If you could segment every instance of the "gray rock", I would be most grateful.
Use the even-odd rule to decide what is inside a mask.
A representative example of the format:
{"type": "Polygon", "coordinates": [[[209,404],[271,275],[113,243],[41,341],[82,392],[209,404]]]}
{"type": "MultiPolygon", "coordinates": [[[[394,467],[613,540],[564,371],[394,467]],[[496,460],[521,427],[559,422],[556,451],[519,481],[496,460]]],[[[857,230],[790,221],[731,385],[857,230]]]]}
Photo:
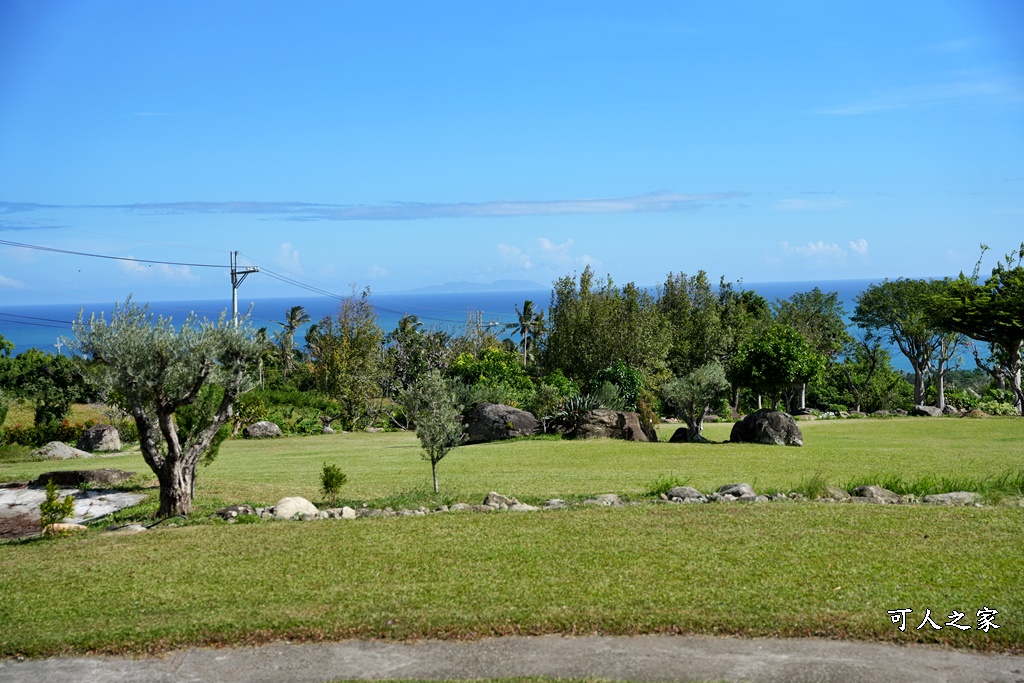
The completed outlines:
{"type": "Polygon", "coordinates": [[[674,499],[685,500],[696,499],[705,500],[705,496],[698,490],[692,487],[686,486],[678,486],[667,491],[665,494],[669,500],[674,499]]]}
{"type": "Polygon", "coordinates": [[[272,438],[282,436],[282,432],[279,426],[272,422],[268,421],[260,421],[243,428],[243,434],[244,438],[258,439],[261,438],[272,438]]]}
{"type": "Polygon", "coordinates": [[[29,458],[36,460],[60,460],[78,458],[85,458],[94,457],[92,453],[74,448],[68,445],[58,441],[53,441],[30,453],[29,458]]]}
{"type": "Polygon", "coordinates": [[[508,507],[508,510],[512,512],[527,512],[536,511],[540,508],[519,502],[516,503],[508,507]]]}
{"type": "Polygon", "coordinates": [[[345,506],[341,508],[341,518],[348,520],[356,519],[356,512],[352,507],[345,506]]]}
{"type": "Polygon", "coordinates": [[[561,499],[550,499],[545,502],[544,509],[548,510],[555,509],[563,509],[567,507],[567,505],[565,501],[561,499]]]}
{"type": "Polygon", "coordinates": [[[472,506],[466,503],[459,502],[448,507],[449,511],[457,512],[462,511],[468,511],[472,510],[472,506]]]}
{"type": "Polygon", "coordinates": [[[318,510],[311,502],[301,497],[287,497],[278,501],[273,510],[274,517],[281,519],[286,519],[290,520],[298,516],[305,518],[307,516],[315,519],[318,514],[318,510]]]}
{"type": "Polygon", "coordinates": [[[753,502],[758,503],[766,503],[770,502],[770,498],[768,496],[762,495],[757,495],[753,502]]]}
{"type": "Polygon", "coordinates": [[[43,473],[31,484],[37,486],[45,486],[52,480],[57,486],[70,487],[80,487],[84,485],[99,487],[100,486],[115,486],[129,479],[137,473],[115,469],[96,469],[94,470],[74,470],[56,471],[43,473]]]}
{"type": "Polygon", "coordinates": [[[517,499],[505,496],[491,491],[485,498],[482,504],[501,510],[507,509],[514,505],[520,503],[517,499]]]}
{"type": "Polygon", "coordinates": [[[945,415],[951,415],[958,414],[959,410],[950,404],[946,404],[942,409],[942,413],[945,415]]]}
{"type": "Polygon", "coordinates": [[[234,505],[223,508],[211,513],[211,517],[215,516],[228,521],[232,520],[241,515],[256,515],[256,510],[252,507],[246,504],[234,505]]]}
{"type": "Polygon", "coordinates": [[[910,415],[929,417],[940,417],[943,415],[942,410],[934,406],[920,405],[915,405],[910,415]]]}
{"type": "Polygon", "coordinates": [[[742,482],[737,484],[731,484],[722,486],[718,491],[719,495],[737,500],[754,500],[757,495],[753,488],[748,484],[742,482]]]}
{"type": "Polygon", "coordinates": [[[650,441],[640,422],[639,414],[634,412],[625,412],[606,409],[598,409],[586,412],[573,434],[578,438],[608,438],[644,442],[650,441]]]}
{"type": "Polygon", "coordinates": [[[543,430],[540,421],[530,413],[507,405],[480,403],[467,412],[464,418],[466,433],[466,444],[475,444],[538,434],[543,430]]]}
{"type": "Polygon", "coordinates": [[[322,432],[324,434],[330,435],[337,434],[335,430],[329,426],[324,426],[322,432]]]}
{"type": "Polygon", "coordinates": [[[925,495],[922,500],[923,504],[940,505],[974,505],[981,502],[981,497],[978,493],[963,491],[959,491],[948,493],[925,495]]]}
{"type": "Polygon", "coordinates": [[[839,502],[845,502],[850,500],[851,495],[842,489],[832,486],[826,486],[826,493],[818,499],[821,500],[839,502]]]}
{"type": "Polygon", "coordinates": [[[619,496],[615,494],[602,494],[594,498],[585,500],[582,504],[586,505],[607,506],[622,506],[623,503],[619,496]]]}
{"type": "Polygon", "coordinates": [[[99,452],[115,452],[121,450],[122,444],[117,429],[111,425],[105,424],[98,424],[84,431],[76,443],[76,448],[92,453],[99,452]]]}
{"type": "Polygon", "coordinates": [[[784,412],[762,409],[748,415],[733,425],[729,441],[743,443],[753,443],[773,445],[803,446],[802,434],[795,420],[784,412]]]}
{"type": "Polygon", "coordinates": [[[878,486],[872,485],[867,485],[855,488],[850,501],[858,503],[863,502],[881,504],[897,504],[901,502],[899,495],[893,492],[878,486]]]}

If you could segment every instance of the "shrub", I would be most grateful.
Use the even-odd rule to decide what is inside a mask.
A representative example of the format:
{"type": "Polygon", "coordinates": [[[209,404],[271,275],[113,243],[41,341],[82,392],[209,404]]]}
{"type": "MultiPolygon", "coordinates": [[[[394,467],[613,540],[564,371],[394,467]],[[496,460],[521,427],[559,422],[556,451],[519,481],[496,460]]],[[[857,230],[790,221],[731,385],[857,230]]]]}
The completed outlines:
{"type": "Polygon", "coordinates": [[[645,496],[655,497],[659,497],[674,488],[682,486],[688,486],[690,482],[689,478],[681,478],[677,476],[672,476],[662,475],[649,486],[645,492],[645,496]]]}
{"type": "Polygon", "coordinates": [[[1013,404],[994,400],[979,401],[977,408],[990,415],[999,416],[1014,416],[1018,415],[1017,411],[1013,404]]]}
{"type": "Polygon", "coordinates": [[[324,463],[320,476],[322,492],[325,498],[332,504],[336,503],[341,488],[347,481],[347,476],[336,465],[324,463]]]}
{"type": "Polygon", "coordinates": [[[83,423],[71,423],[65,420],[60,422],[52,422],[47,424],[28,426],[14,425],[0,431],[0,445],[19,444],[25,446],[39,447],[54,440],[74,445],[85,430],[95,425],[95,421],[88,420],[83,423]]]}
{"type": "Polygon", "coordinates": [[[66,496],[63,501],[59,500],[57,493],[57,487],[55,481],[51,480],[47,483],[46,490],[46,500],[40,504],[41,522],[43,528],[53,524],[58,524],[64,521],[68,517],[72,516],[74,509],[74,498],[70,495],[66,496]]]}

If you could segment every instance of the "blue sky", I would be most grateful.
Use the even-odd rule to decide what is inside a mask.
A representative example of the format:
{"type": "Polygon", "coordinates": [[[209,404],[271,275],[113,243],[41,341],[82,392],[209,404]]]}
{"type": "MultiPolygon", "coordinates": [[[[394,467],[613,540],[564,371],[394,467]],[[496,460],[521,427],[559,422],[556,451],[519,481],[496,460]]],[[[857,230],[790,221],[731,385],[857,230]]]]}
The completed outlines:
{"type": "MultiPolygon", "coordinates": [[[[77,256],[0,244],[0,304],[122,300],[128,293],[149,300],[220,298],[230,291],[225,268],[232,250],[248,262],[335,293],[356,285],[385,293],[455,281],[529,280],[543,285],[589,265],[619,282],[658,283],[671,270],[751,282],[951,275],[973,267],[982,241],[1000,255],[1024,241],[1024,4],[1013,1],[801,2],[324,2],[63,0],[0,0],[0,241],[87,253],[197,265],[150,264],[77,256]]],[[[290,296],[295,287],[261,273],[245,280],[245,296],[290,296]]]]}

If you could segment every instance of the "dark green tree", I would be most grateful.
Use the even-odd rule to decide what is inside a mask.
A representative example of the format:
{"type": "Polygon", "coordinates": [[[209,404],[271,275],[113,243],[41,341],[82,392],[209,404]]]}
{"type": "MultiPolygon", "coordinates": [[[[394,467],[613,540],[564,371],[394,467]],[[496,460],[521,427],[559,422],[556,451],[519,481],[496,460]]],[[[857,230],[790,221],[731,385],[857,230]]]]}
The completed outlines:
{"type": "Polygon", "coordinates": [[[925,379],[933,373],[938,388],[939,408],[944,406],[943,380],[949,363],[962,341],[962,334],[941,329],[928,312],[929,302],[944,292],[949,284],[945,281],[901,278],[893,281],[886,280],[879,284],[872,284],[858,296],[856,309],[851,319],[861,328],[882,334],[888,343],[895,344],[910,362],[914,372],[914,404],[921,405],[925,400],[925,379]]]}
{"type": "MultiPolygon", "coordinates": [[[[788,300],[777,300],[774,306],[775,320],[789,326],[804,336],[812,348],[828,360],[832,359],[839,353],[850,338],[844,318],[845,313],[838,292],[825,293],[816,287],[809,292],[794,293],[788,300]]],[[[800,383],[800,408],[806,408],[806,383],[800,383]]]]}
{"type": "Polygon", "coordinates": [[[344,413],[330,417],[344,420],[349,426],[366,417],[372,421],[382,408],[384,356],[384,333],[377,323],[377,314],[370,301],[368,288],[358,294],[353,293],[341,301],[335,315],[323,317],[307,335],[310,370],[316,389],[321,393],[339,402],[344,408],[344,413]]]}
{"type": "Polygon", "coordinates": [[[777,409],[781,396],[798,384],[811,381],[824,370],[825,359],[812,348],[802,334],[785,325],[775,322],[762,336],[751,340],[741,349],[736,361],[734,370],[737,382],[761,395],[771,397],[773,408],[777,409]]]}
{"type": "MultiPolygon", "coordinates": [[[[1021,381],[1024,346],[1024,242],[1018,252],[1009,254],[992,269],[991,274],[984,282],[979,282],[980,258],[972,277],[968,278],[961,273],[957,279],[949,282],[945,290],[935,293],[928,303],[928,311],[935,324],[946,330],[962,334],[990,344],[997,375],[1002,376],[1013,391],[1018,412],[1024,407],[1024,393],[1021,381]]],[[[982,244],[982,257],[988,248],[982,244]]],[[[979,358],[978,367],[984,367],[979,358]]]]}

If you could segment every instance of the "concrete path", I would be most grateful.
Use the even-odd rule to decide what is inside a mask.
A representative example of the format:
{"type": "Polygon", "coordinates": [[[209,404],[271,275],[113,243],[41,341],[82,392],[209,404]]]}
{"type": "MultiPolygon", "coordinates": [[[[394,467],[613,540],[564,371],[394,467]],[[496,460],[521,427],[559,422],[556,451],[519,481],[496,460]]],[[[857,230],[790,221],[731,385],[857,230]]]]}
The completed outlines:
{"type": "Polygon", "coordinates": [[[316,683],[348,678],[480,679],[509,676],[594,677],[612,680],[647,681],[746,681],[757,682],[904,681],[1024,683],[1024,656],[981,654],[928,647],[807,639],[751,639],[675,636],[593,637],[542,636],[497,638],[471,642],[433,641],[418,642],[354,641],[320,644],[277,643],[255,648],[181,650],[159,658],[132,659],[100,657],[16,661],[0,659],[0,683],[26,682],[41,683],[94,682],[169,683],[182,681],[220,683],[316,683]]]}

